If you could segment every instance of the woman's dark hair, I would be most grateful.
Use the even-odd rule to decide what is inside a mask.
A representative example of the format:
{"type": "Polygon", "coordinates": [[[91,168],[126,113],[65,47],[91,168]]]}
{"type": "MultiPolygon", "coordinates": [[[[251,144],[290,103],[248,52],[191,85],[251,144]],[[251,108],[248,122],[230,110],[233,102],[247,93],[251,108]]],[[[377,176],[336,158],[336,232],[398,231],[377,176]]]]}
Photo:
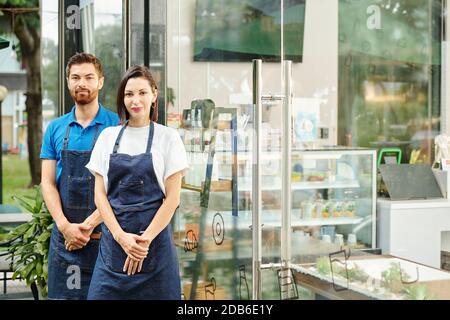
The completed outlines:
{"type": "MultiPolygon", "coordinates": [[[[124,124],[129,118],[129,114],[124,104],[125,88],[129,79],[136,78],[142,78],[147,79],[154,94],[157,89],[156,81],[153,78],[150,71],[147,67],[143,66],[131,66],[126,72],[122,78],[118,89],[117,96],[117,113],[119,117],[122,124],[124,124]]],[[[156,122],[158,118],[158,101],[157,96],[154,103],[152,103],[150,113],[150,120],[156,122]]]]}

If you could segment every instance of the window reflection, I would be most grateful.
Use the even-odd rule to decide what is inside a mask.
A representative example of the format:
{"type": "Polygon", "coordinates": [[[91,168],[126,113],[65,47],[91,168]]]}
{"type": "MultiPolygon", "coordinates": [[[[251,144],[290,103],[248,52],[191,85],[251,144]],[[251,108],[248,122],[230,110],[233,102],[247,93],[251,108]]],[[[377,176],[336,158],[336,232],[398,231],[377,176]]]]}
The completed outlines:
{"type": "Polygon", "coordinates": [[[112,110],[116,110],[116,94],[117,86],[120,81],[124,66],[122,20],[122,1],[118,0],[96,0],[95,2],[87,1],[80,3],[81,23],[81,27],[83,43],[83,51],[94,54],[101,59],[104,71],[105,79],[104,87],[99,94],[99,101],[106,107],[112,110]]]}
{"type": "Polygon", "coordinates": [[[378,1],[375,6],[371,0],[339,2],[339,144],[369,147],[380,149],[386,147],[400,147],[404,154],[402,162],[419,163],[433,163],[433,140],[440,127],[440,74],[441,56],[440,51],[441,27],[441,1],[395,1],[378,1]]]}
{"type": "Polygon", "coordinates": [[[44,0],[42,2],[42,85],[43,98],[42,102],[43,112],[43,129],[45,130],[49,122],[57,116],[58,111],[59,95],[58,91],[59,87],[58,78],[58,35],[58,4],[56,1],[44,0]]]}

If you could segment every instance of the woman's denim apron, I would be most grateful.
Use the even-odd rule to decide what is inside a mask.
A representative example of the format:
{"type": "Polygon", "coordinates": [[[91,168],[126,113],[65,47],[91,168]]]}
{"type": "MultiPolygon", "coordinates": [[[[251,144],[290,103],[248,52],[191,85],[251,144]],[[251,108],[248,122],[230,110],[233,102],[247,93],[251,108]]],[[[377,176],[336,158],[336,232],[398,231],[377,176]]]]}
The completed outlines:
{"type": "MultiPolygon", "coordinates": [[[[95,229],[87,245],[82,249],[71,251],[66,250],[64,237],[55,224],[52,230],[48,262],[48,299],[86,299],[93,270],[98,253],[99,240],[96,236],[100,230],[100,225],[95,229]]],[[[81,223],[95,211],[94,192],[95,181],[93,176],[85,166],[89,162],[92,151],[99,133],[99,124],[97,124],[92,144],[91,151],[68,150],[68,142],[70,131],[70,125],[67,127],[61,154],[62,160],[62,170],[58,185],[62,208],[65,216],[70,223],[81,223]]]]}
{"type": "MultiPolygon", "coordinates": [[[[150,246],[148,254],[144,261],[141,272],[129,276],[122,270],[127,256],[123,249],[115,240],[106,226],[102,226],[103,233],[98,256],[87,299],[181,299],[181,293],[178,260],[175,247],[173,243],[170,224],[155,237],[150,246]]],[[[127,125],[122,128],[116,140],[109,164],[107,197],[117,220],[123,230],[128,233],[141,234],[146,230],[163,202],[165,196],[158,183],[153,164],[151,150],[154,133],[154,123],[151,122],[146,152],[135,156],[117,153],[123,133],[127,125]]]]}

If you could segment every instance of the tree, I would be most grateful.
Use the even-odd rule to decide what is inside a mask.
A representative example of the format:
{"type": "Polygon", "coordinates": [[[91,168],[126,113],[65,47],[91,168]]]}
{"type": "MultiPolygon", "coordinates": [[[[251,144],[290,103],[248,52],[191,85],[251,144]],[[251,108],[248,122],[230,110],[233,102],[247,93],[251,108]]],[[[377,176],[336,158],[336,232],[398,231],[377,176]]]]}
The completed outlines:
{"type": "Polygon", "coordinates": [[[41,41],[40,18],[40,4],[39,0],[0,0],[0,9],[5,16],[9,17],[12,24],[12,31],[19,40],[18,52],[18,56],[26,70],[27,77],[26,106],[28,132],[27,139],[31,177],[31,185],[39,185],[41,176],[41,168],[39,156],[42,142],[42,99],[41,76],[41,41]]]}
{"type": "Polygon", "coordinates": [[[118,47],[122,41],[122,26],[114,25],[104,25],[106,26],[101,26],[95,29],[95,54],[102,62],[105,79],[104,86],[99,95],[99,101],[106,107],[116,112],[116,107],[117,87],[120,82],[122,74],[123,56],[120,48],[118,47]]]}

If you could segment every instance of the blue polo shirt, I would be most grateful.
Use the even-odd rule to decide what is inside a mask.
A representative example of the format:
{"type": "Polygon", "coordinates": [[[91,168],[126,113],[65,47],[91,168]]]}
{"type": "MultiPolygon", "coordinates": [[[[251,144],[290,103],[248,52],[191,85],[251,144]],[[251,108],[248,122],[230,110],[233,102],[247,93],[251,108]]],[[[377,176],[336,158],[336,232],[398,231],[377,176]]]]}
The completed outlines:
{"type": "Polygon", "coordinates": [[[76,121],[75,112],[75,106],[73,107],[71,112],[60,117],[50,122],[45,132],[41,150],[40,159],[56,160],[56,181],[58,184],[62,169],[61,152],[63,148],[63,142],[66,132],[67,126],[71,126],[69,137],[68,150],[75,150],[86,151],[91,150],[93,140],[96,129],[96,125],[99,124],[99,129],[98,136],[103,129],[112,126],[117,126],[119,123],[119,119],[117,114],[108,110],[100,104],[99,110],[96,116],[90,124],[85,129],[76,121]]]}

